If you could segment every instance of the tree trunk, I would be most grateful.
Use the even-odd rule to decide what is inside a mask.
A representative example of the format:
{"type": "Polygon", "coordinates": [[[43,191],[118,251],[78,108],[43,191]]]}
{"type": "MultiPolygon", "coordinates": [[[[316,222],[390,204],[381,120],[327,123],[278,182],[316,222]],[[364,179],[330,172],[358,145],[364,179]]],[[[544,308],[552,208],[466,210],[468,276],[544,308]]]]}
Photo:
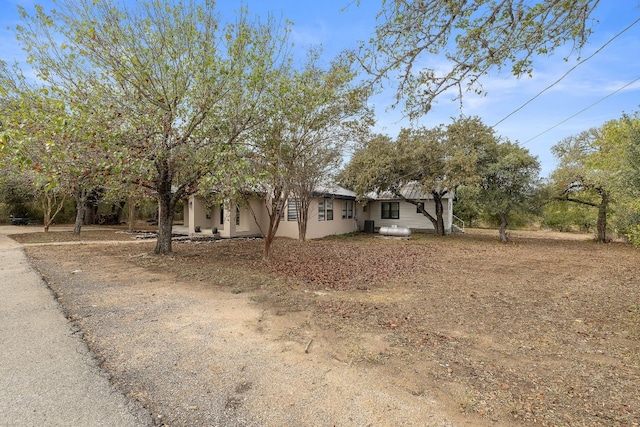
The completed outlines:
{"type": "Polygon", "coordinates": [[[437,236],[445,236],[445,231],[443,213],[444,211],[443,206],[442,199],[441,195],[437,192],[433,192],[436,213],[435,232],[437,236]]]}
{"type": "Polygon", "coordinates": [[[281,209],[284,209],[284,205],[286,202],[287,198],[275,197],[272,203],[272,209],[270,210],[269,223],[266,233],[263,233],[264,237],[263,256],[262,255],[263,260],[267,260],[269,258],[271,251],[271,246],[274,239],[279,226],[280,221],[281,209]]]}
{"type": "Polygon", "coordinates": [[[396,192],[395,194],[404,200],[416,206],[420,212],[430,220],[434,228],[434,232],[436,236],[445,236],[446,232],[444,224],[444,219],[443,215],[444,211],[442,200],[442,196],[438,191],[434,191],[430,194],[432,194],[434,201],[436,216],[434,217],[427,212],[418,200],[412,200],[404,198],[400,193],[396,192]]]}
{"type": "Polygon", "coordinates": [[[129,207],[128,218],[128,228],[129,232],[133,232],[135,228],[135,205],[134,198],[130,196],[128,204],[129,203],[128,209],[129,207]]]}
{"type": "Polygon", "coordinates": [[[607,238],[606,234],[607,228],[607,222],[608,200],[608,194],[604,192],[601,192],[601,202],[598,206],[597,228],[597,232],[596,241],[601,243],[607,242],[607,238]]]}
{"type": "Polygon", "coordinates": [[[309,198],[305,195],[298,195],[298,205],[297,214],[298,222],[299,240],[304,242],[306,239],[307,226],[308,222],[309,204],[309,198]]]}
{"type": "Polygon", "coordinates": [[[58,197],[55,192],[50,192],[49,190],[45,190],[42,200],[44,232],[49,232],[50,226],[57,215],[63,208],[67,197],[63,192],[63,196],[58,197]]]}
{"type": "Polygon", "coordinates": [[[164,158],[156,159],[156,169],[158,172],[158,176],[155,182],[157,195],[156,197],[158,204],[158,218],[157,241],[154,251],[157,254],[164,255],[172,253],[172,230],[175,207],[178,199],[176,194],[174,196],[172,187],[173,177],[172,171],[168,159],[164,158]]]}
{"type": "Polygon", "coordinates": [[[98,207],[92,203],[90,204],[87,196],[85,211],[83,226],[84,225],[89,225],[96,224],[97,211],[98,207]]]}
{"type": "Polygon", "coordinates": [[[596,242],[600,242],[604,243],[608,241],[606,233],[607,231],[607,217],[609,200],[608,197],[608,193],[601,188],[590,188],[597,191],[601,198],[600,202],[599,204],[574,198],[566,197],[558,197],[557,200],[561,200],[573,202],[595,207],[598,207],[598,212],[596,234],[596,242]]]}
{"type": "Polygon", "coordinates": [[[508,239],[507,232],[506,232],[508,224],[507,215],[503,213],[499,213],[500,221],[500,238],[502,242],[503,243],[507,243],[508,239]]]}
{"type": "Polygon", "coordinates": [[[265,199],[265,207],[269,217],[269,221],[266,230],[263,227],[248,199],[244,199],[247,201],[247,205],[255,222],[264,238],[264,244],[262,254],[262,259],[266,261],[269,257],[271,252],[271,246],[279,227],[282,210],[283,210],[288,198],[283,187],[276,186],[273,190],[272,194],[269,198],[265,199]]]}
{"type": "Polygon", "coordinates": [[[157,242],[154,253],[164,255],[172,253],[172,229],[174,213],[174,207],[175,203],[172,203],[172,195],[170,194],[159,194],[157,198],[158,202],[158,221],[157,242]]]}
{"type": "Polygon", "coordinates": [[[75,191],[74,196],[76,203],[76,215],[73,233],[74,235],[78,235],[81,233],[81,229],[84,222],[86,209],[87,197],[87,193],[84,188],[80,188],[75,191]]]}
{"type": "Polygon", "coordinates": [[[126,201],[120,201],[117,206],[116,208],[116,212],[118,224],[121,224],[122,222],[122,216],[124,212],[124,208],[126,204],[126,201]]]}
{"type": "Polygon", "coordinates": [[[50,195],[45,193],[42,199],[43,216],[44,230],[45,233],[49,232],[49,228],[51,223],[51,207],[52,203],[50,195]]]}
{"type": "Polygon", "coordinates": [[[268,259],[270,255],[271,247],[273,240],[274,236],[270,230],[267,235],[264,238],[263,254],[262,255],[263,260],[267,260],[268,259]]]}

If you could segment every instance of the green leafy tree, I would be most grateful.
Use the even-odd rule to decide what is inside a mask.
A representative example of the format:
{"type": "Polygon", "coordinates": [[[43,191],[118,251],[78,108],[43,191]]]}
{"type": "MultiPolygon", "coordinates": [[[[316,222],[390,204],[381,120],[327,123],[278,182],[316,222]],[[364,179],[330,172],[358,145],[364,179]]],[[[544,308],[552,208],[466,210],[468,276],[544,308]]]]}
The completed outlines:
{"type": "Polygon", "coordinates": [[[249,141],[248,151],[244,156],[253,173],[245,174],[253,178],[248,186],[259,190],[270,220],[266,226],[262,225],[248,200],[253,192],[244,192],[245,206],[249,207],[265,239],[263,257],[268,259],[272,242],[278,229],[283,208],[288,201],[296,204],[300,240],[305,240],[309,205],[313,192],[318,184],[328,179],[333,171],[338,168],[346,145],[366,131],[371,123],[370,112],[366,104],[369,92],[364,86],[353,84],[355,75],[344,58],[338,58],[327,68],[320,66],[320,51],[311,50],[305,63],[299,69],[292,63],[289,68],[280,72],[280,76],[269,90],[269,101],[262,106],[262,114],[268,118],[255,128],[249,141]]]}
{"type": "Polygon", "coordinates": [[[460,118],[446,127],[442,125],[433,129],[402,129],[394,142],[390,137],[378,135],[374,137],[355,153],[348,164],[340,175],[341,181],[354,190],[360,198],[368,193],[389,191],[397,197],[416,206],[433,225],[436,235],[445,236],[443,197],[456,189],[460,185],[477,183],[479,178],[477,166],[478,150],[494,141],[493,131],[477,118],[460,118]],[[409,198],[403,190],[408,186],[416,186],[421,191],[412,193],[430,194],[435,203],[435,216],[431,215],[421,204],[419,198],[409,198]]]}
{"type": "MultiPolygon", "coordinates": [[[[63,208],[68,197],[75,197],[77,214],[74,233],[79,234],[84,218],[87,194],[91,191],[100,170],[104,164],[102,154],[108,151],[98,149],[101,139],[108,134],[92,124],[93,118],[75,105],[69,106],[59,91],[29,84],[19,71],[1,67],[0,72],[5,100],[3,134],[5,153],[8,159],[14,163],[25,180],[31,184],[42,204],[44,228],[46,232],[56,216],[63,208]]],[[[92,103],[87,99],[85,105],[92,103]]]]}
{"type": "Polygon", "coordinates": [[[557,200],[549,200],[544,206],[541,221],[541,225],[550,229],[565,232],[578,231],[590,233],[594,231],[596,227],[597,217],[597,212],[591,207],[583,204],[569,203],[557,200]]]}
{"type": "Polygon", "coordinates": [[[371,112],[367,106],[369,91],[363,85],[353,84],[355,74],[344,58],[339,58],[326,70],[319,66],[319,52],[311,52],[309,59],[302,70],[294,72],[287,92],[281,95],[286,99],[291,99],[290,107],[283,109],[282,120],[286,127],[282,135],[294,152],[289,165],[288,174],[291,180],[292,195],[295,199],[298,207],[298,223],[299,239],[305,241],[306,235],[310,203],[313,193],[320,184],[331,182],[342,160],[342,156],[349,142],[359,140],[366,134],[373,122],[371,112]]]}
{"type": "Polygon", "coordinates": [[[265,23],[250,20],[247,10],[240,10],[233,24],[224,25],[217,19],[213,0],[176,2],[152,1],[138,3],[132,8],[112,0],[60,0],[49,15],[40,6],[32,17],[22,10],[25,24],[18,29],[20,40],[28,51],[30,60],[47,83],[64,89],[71,102],[81,99],[87,86],[100,95],[100,104],[110,114],[123,119],[116,131],[122,136],[111,141],[113,173],[125,175],[129,181],[146,188],[155,195],[158,206],[158,236],[155,253],[170,254],[173,217],[177,203],[196,189],[199,181],[206,175],[223,176],[235,167],[227,154],[261,118],[255,114],[278,67],[286,42],[286,29],[272,19],[265,23]]]}
{"type": "Polygon", "coordinates": [[[8,158],[4,156],[0,158],[0,222],[4,222],[9,216],[35,218],[35,211],[34,206],[38,201],[37,194],[34,190],[31,180],[30,174],[26,171],[20,169],[15,165],[8,161],[8,158]]]}
{"type": "Polygon", "coordinates": [[[499,232],[501,240],[504,244],[509,240],[506,231],[510,216],[517,213],[531,211],[533,204],[540,168],[538,160],[533,156],[526,149],[508,141],[504,141],[491,145],[484,146],[482,160],[479,164],[479,170],[481,177],[479,185],[480,190],[478,196],[482,201],[483,210],[491,217],[497,219],[500,225],[499,232]]]}
{"type": "Polygon", "coordinates": [[[477,0],[471,1],[449,0],[383,0],[374,37],[363,43],[355,55],[374,81],[388,79],[397,82],[397,103],[403,102],[409,117],[419,117],[430,109],[435,97],[453,89],[461,95],[470,90],[482,93],[481,78],[492,71],[509,67],[512,74],[518,77],[532,73],[535,56],[547,56],[568,43],[573,43],[573,50],[580,50],[590,34],[590,17],[599,0],[538,1],[506,0],[477,0]],[[447,59],[436,64],[428,60],[437,55],[447,59]]]}
{"type": "Polygon", "coordinates": [[[609,157],[606,152],[611,148],[603,136],[601,129],[593,128],[574,136],[565,139],[552,147],[553,154],[559,159],[559,164],[556,170],[552,173],[551,178],[556,184],[556,199],[594,207],[598,211],[596,230],[596,241],[601,242],[607,242],[607,220],[611,206],[611,194],[615,180],[614,176],[618,173],[613,169],[600,167],[604,158],[609,157]]]}
{"type": "Polygon", "coordinates": [[[616,230],[620,234],[626,236],[628,240],[636,246],[640,246],[640,118],[636,112],[633,116],[625,114],[620,120],[612,120],[604,124],[600,130],[608,149],[599,152],[594,167],[611,171],[610,176],[611,193],[615,202],[615,210],[612,220],[616,230]]]}
{"type": "Polygon", "coordinates": [[[482,202],[479,197],[479,187],[474,185],[467,186],[463,185],[456,189],[456,196],[453,202],[453,209],[457,217],[464,221],[465,227],[477,227],[482,223],[483,217],[482,202]]]}

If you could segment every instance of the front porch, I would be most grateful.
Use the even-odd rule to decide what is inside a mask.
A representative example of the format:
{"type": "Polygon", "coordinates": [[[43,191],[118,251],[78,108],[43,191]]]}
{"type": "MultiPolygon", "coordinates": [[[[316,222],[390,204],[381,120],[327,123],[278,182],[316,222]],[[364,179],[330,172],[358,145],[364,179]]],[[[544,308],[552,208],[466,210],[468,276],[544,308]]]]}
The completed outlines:
{"type": "Polygon", "coordinates": [[[260,229],[256,224],[250,209],[256,212],[260,212],[259,200],[251,201],[251,206],[241,206],[233,200],[228,200],[223,203],[208,207],[204,200],[196,196],[191,196],[184,202],[184,222],[182,226],[174,226],[174,230],[178,230],[188,236],[209,236],[213,234],[213,230],[217,230],[220,238],[249,237],[262,236],[260,229]]]}

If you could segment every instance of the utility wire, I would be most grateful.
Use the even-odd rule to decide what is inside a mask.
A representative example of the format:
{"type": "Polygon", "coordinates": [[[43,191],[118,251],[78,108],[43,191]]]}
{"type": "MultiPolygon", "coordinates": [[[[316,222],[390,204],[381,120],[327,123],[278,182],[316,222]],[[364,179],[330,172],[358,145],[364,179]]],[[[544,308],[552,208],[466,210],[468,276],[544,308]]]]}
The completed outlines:
{"type": "Polygon", "coordinates": [[[618,37],[628,30],[640,21],[640,17],[632,23],[615,35],[599,48],[588,57],[580,61],[574,66],[570,69],[558,79],[523,104],[496,123],[493,127],[495,127],[522,109],[545,92],[557,84],[562,80],[570,73],[583,63],[590,59],[601,51],[618,37]]]}
{"type": "Polygon", "coordinates": [[[596,105],[626,88],[636,82],[640,80],[640,77],[639,77],[628,83],[602,98],[583,109],[576,113],[553,126],[538,134],[524,142],[523,144],[526,144],[544,134],[561,125],[596,105]]]}

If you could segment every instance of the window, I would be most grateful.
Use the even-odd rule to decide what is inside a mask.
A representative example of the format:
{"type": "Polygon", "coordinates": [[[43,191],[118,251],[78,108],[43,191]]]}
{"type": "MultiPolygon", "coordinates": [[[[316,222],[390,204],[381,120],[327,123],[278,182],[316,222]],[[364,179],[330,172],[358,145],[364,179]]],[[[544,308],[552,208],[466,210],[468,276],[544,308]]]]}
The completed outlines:
{"type": "Polygon", "coordinates": [[[318,202],[318,221],[328,221],[333,220],[333,200],[329,199],[323,199],[318,202]]]}
{"type": "Polygon", "coordinates": [[[283,221],[284,219],[284,210],[283,208],[284,202],[281,198],[278,202],[278,204],[276,210],[276,215],[279,215],[280,217],[280,221],[283,221]]]}
{"type": "Polygon", "coordinates": [[[346,201],[346,200],[342,202],[342,219],[349,219],[353,218],[353,201],[346,201]]]}
{"type": "Polygon", "coordinates": [[[381,219],[399,219],[399,202],[381,202],[381,219]]]}
{"type": "Polygon", "coordinates": [[[235,220],[236,226],[239,226],[240,224],[240,209],[236,204],[236,216],[235,220]]]}
{"type": "Polygon", "coordinates": [[[291,199],[288,204],[287,215],[287,220],[290,221],[297,221],[298,219],[298,208],[299,208],[297,199],[291,199]]]}
{"type": "Polygon", "coordinates": [[[224,223],[224,207],[221,203],[220,208],[220,219],[219,221],[222,226],[224,223]]]}
{"type": "Polygon", "coordinates": [[[419,202],[416,207],[416,213],[421,214],[422,214],[422,210],[424,210],[424,202],[419,202]]]}

